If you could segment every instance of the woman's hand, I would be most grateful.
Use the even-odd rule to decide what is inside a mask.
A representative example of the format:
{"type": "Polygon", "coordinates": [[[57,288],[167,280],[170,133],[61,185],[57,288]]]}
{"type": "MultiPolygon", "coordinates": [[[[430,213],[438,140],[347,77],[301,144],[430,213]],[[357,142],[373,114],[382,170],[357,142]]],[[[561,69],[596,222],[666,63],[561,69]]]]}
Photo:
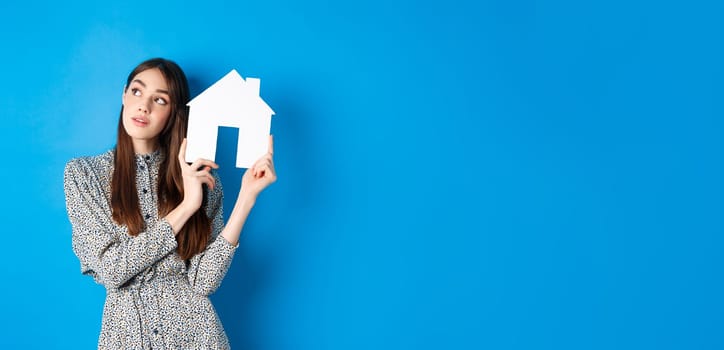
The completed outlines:
{"type": "Polygon", "coordinates": [[[270,134],[268,152],[258,160],[255,163],[252,167],[247,169],[242,178],[242,182],[239,197],[254,202],[261,191],[263,190],[272,183],[276,181],[277,177],[274,167],[273,158],[273,136],[270,134]]]}
{"type": "Polygon", "coordinates": [[[186,146],[187,142],[185,137],[181,145],[178,158],[182,173],[183,183],[183,199],[181,205],[185,206],[190,210],[194,212],[200,208],[203,198],[203,189],[202,185],[205,184],[212,190],[215,185],[215,180],[210,171],[212,168],[217,169],[218,165],[213,161],[205,159],[197,159],[190,165],[186,163],[185,156],[186,146]]]}

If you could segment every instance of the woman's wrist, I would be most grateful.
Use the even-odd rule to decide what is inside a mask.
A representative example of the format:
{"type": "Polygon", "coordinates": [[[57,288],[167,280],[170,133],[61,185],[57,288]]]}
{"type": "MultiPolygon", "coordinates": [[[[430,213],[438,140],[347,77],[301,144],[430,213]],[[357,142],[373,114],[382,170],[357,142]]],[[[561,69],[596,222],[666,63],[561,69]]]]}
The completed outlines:
{"type": "Polygon", "coordinates": [[[190,216],[191,215],[197,211],[200,207],[200,203],[191,203],[185,198],[184,198],[177,208],[178,208],[190,216]]]}
{"type": "Polygon", "coordinates": [[[189,204],[183,202],[180,204],[170,212],[165,217],[167,221],[171,226],[175,234],[178,234],[187,221],[193,214],[197,209],[193,209],[189,204]]]}
{"type": "Polygon", "coordinates": [[[237,203],[250,208],[254,206],[258,194],[253,194],[246,191],[242,189],[239,193],[238,197],[237,198],[237,203]]]}

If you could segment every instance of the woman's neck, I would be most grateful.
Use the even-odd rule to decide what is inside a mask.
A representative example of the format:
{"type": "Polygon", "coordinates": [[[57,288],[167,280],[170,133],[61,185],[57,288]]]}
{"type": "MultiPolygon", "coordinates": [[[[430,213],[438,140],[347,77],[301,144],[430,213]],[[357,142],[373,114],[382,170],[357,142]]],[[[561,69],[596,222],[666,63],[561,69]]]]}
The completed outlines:
{"type": "Polygon", "coordinates": [[[133,140],[133,146],[135,154],[149,154],[155,151],[158,147],[156,140],[133,140]]]}

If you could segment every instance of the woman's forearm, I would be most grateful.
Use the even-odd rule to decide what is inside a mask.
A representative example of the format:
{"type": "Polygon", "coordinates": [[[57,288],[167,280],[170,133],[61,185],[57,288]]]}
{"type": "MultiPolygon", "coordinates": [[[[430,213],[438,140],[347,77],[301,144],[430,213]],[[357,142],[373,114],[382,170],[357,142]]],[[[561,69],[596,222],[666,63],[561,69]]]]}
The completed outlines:
{"type": "Polygon", "coordinates": [[[183,202],[180,204],[165,216],[165,218],[168,222],[173,230],[174,234],[178,234],[182,228],[188,220],[195,212],[198,208],[194,209],[190,206],[183,202]]]}
{"type": "Polygon", "coordinates": [[[256,198],[253,196],[245,194],[242,190],[238,195],[236,203],[224,228],[220,234],[232,245],[236,246],[240,237],[241,231],[248,216],[255,203],[256,198]]]}

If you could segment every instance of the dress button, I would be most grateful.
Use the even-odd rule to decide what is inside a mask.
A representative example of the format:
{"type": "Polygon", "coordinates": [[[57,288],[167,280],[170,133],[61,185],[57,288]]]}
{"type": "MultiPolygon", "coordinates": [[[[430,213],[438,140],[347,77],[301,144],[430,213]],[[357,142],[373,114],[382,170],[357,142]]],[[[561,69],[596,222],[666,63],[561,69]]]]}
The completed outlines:
{"type": "Polygon", "coordinates": [[[150,214],[146,214],[145,217],[147,219],[149,219],[151,217],[150,214]]]}
{"type": "Polygon", "coordinates": [[[140,167],[141,170],[144,170],[145,168],[142,164],[140,167]]]}
{"type": "Polygon", "coordinates": [[[149,191],[147,189],[143,189],[143,193],[145,194],[149,191]]]}
{"type": "Polygon", "coordinates": [[[146,155],[145,158],[146,160],[150,160],[150,156],[148,155],[146,155]]]}
{"type": "Polygon", "coordinates": [[[156,334],[158,334],[158,330],[157,329],[153,329],[153,333],[156,334]]]}

